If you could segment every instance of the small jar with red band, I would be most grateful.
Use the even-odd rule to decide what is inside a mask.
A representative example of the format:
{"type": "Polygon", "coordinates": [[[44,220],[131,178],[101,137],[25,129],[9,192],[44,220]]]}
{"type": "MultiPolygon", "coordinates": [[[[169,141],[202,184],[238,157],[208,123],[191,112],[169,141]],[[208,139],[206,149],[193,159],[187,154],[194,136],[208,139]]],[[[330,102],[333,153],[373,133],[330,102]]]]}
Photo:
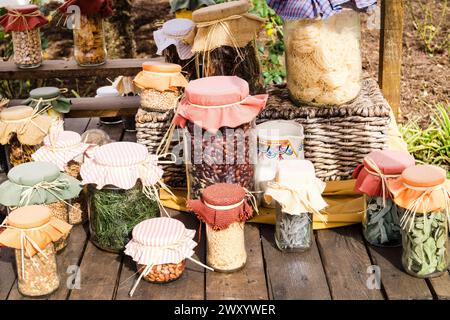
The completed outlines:
{"type": "Polygon", "coordinates": [[[387,186],[388,181],[399,177],[403,170],[414,165],[415,161],[413,157],[406,152],[390,150],[377,150],[372,152],[364,158],[363,163],[353,172],[353,177],[357,179],[355,187],[355,191],[364,194],[364,199],[365,209],[363,213],[362,226],[364,238],[372,245],[377,246],[399,246],[401,243],[401,237],[399,220],[403,210],[393,202],[387,186]]]}
{"type": "Polygon", "coordinates": [[[208,187],[203,191],[201,200],[189,200],[187,204],[188,208],[196,213],[197,217],[206,224],[207,246],[207,264],[216,271],[225,272],[233,272],[239,270],[245,266],[247,257],[244,233],[245,221],[253,216],[253,208],[247,201],[246,196],[246,192],[243,188],[236,184],[219,183],[208,187]]]}
{"type": "Polygon", "coordinates": [[[6,32],[12,32],[12,36],[14,53],[14,63],[20,68],[34,68],[39,67],[42,63],[42,53],[40,31],[40,27],[48,23],[48,21],[39,10],[38,6],[34,5],[27,5],[23,6],[9,7],[7,13],[0,18],[0,24],[6,32]]]}

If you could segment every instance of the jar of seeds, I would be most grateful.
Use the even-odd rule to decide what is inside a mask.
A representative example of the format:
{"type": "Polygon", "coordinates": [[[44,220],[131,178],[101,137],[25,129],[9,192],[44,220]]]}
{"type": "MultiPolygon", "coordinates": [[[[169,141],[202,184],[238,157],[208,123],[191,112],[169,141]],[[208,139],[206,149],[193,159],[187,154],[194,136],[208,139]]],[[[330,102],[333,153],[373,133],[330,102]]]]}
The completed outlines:
{"type": "Polygon", "coordinates": [[[6,32],[11,32],[12,34],[14,57],[14,61],[17,67],[25,69],[39,67],[42,63],[42,53],[40,32],[40,28],[48,23],[48,21],[44,15],[40,12],[37,5],[25,5],[23,6],[19,6],[9,7],[4,15],[0,17],[0,24],[6,32]]]}
{"type": "Polygon", "coordinates": [[[29,98],[25,102],[25,104],[41,112],[43,111],[47,113],[52,119],[58,120],[62,120],[64,114],[68,113],[71,108],[71,100],[64,98],[61,94],[67,89],[61,90],[55,87],[40,87],[42,88],[37,88],[30,91],[29,98]]]}
{"type": "Polygon", "coordinates": [[[15,255],[18,280],[17,282],[18,290],[22,295],[30,297],[39,297],[46,296],[56,291],[59,287],[60,281],[57,269],[54,242],[70,232],[71,226],[64,222],[53,217],[47,207],[43,206],[27,206],[12,211],[2,224],[5,229],[0,235],[0,245],[15,249],[15,255]]]}
{"type": "MultiPolygon", "coordinates": [[[[37,150],[31,157],[36,161],[41,161],[55,164],[59,169],[75,179],[81,180],[80,171],[81,164],[83,163],[85,154],[93,149],[94,145],[86,144],[81,142],[81,137],[78,133],[71,131],[59,131],[47,135],[44,140],[44,146],[37,150]]],[[[80,194],[80,196],[71,200],[71,206],[68,207],[69,211],[68,222],[72,225],[82,224],[87,221],[87,201],[84,189],[80,194]]]]}
{"type": "Polygon", "coordinates": [[[313,215],[316,215],[321,221],[326,222],[325,217],[319,212],[327,206],[321,195],[325,188],[325,183],[316,177],[313,164],[307,160],[284,160],[280,162],[276,178],[274,182],[269,182],[265,194],[266,201],[269,203],[273,200],[277,202],[276,210],[275,242],[280,250],[286,252],[301,252],[311,248],[313,241],[313,215]]]}
{"type": "Polygon", "coordinates": [[[186,89],[185,96],[180,102],[173,123],[185,128],[185,160],[188,165],[189,198],[196,199],[200,197],[202,189],[217,183],[232,183],[237,184],[249,190],[254,190],[254,161],[251,152],[256,146],[256,137],[253,132],[256,117],[265,106],[268,96],[263,95],[250,96],[248,84],[245,80],[232,76],[218,76],[199,79],[190,82],[186,89]]]}
{"type": "Polygon", "coordinates": [[[219,183],[208,187],[202,193],[201,200],[189,200],[187,203],[188,208],[196,214],[198,218],[206,224],[207,246],[207,264],[216,271],[225,272],[233,272],[239,270],[244,267],[247,257],[244,233],[245,221],[253,216],[253,208],[247,201],[247,194],[245,189],[236,184],[219,183]]]}
{"type": "Polygon", "coordinates": [[[88,185],[88,210],[91,236],[90,240],[98,247],[103,250],[116,253],[121,253],[131,238],[131,232],[136,225],[147,219],[159,216],[159,188],[167,188],[161,180],[163,171],[158,165],[158,157],[149,154],[145,146],[130,142],[115,142],[98,147],[90,158],[86,158],[81,168],[82,185],[88,185]]]}
{"type": "Polygon", "coordinates": [[[16,106],[3,109],[0,113],[0,143],[6,146],[6,154],[9,167],[13,167],[26,162],[32,161],[32,155],[42,144],[44,138],[49,132],[52,122],[50,117],[28,106],[16,106]]]}
{"type": "Polygon", "coordinates": [[[355,192],[364,193],[365,209],[363,214],[362,223],[363,235],[368,243],[375,246],[397,246],[401,244],[401,237],[399,220],[403,210],[392,201],[390,193],[387,187],[388,180],[398,178],[405,169],[415,164],[414,158],[406,152],[390,150],[375,150],[365,157],[362,164],[358,166],[353,174],[353,178],[357,179],[355,187],[355,192]]]}
{"type": "MultiPolygon", "coordinates": [[[[28,162],[15,167],[8,172],[7,180],[0,185],[0,203],[8,208],[9,211],[14,208],[32,205],[44,205],[50,209],[52,216],[61,220],[67,223],[69,222],[69,207],[71,207],[71,199],[78,197],[81,190],[80,183],[77,179],[71,177],[59,171],[58,167],[51,163],[45,162],[28,162]]],[[[66,247],[69,234],[65,234],[62,238],[55,242],[55,248],[57,252],[66,247]]]]}
{"type": "Polygon", "coordinates": [[[407,273],[415,277],[424,278],[436,277],[446,273],[449,266],[448,243],[448,217],[450,206],[450,180],[446,179],[446,171],[438,167],[429,165],[417,165],[405,169],[400,177],[388,182],[389,189],[396,205],[404,209],[400,221],[403,248],[402,259],[403,267],[407,273]]]}

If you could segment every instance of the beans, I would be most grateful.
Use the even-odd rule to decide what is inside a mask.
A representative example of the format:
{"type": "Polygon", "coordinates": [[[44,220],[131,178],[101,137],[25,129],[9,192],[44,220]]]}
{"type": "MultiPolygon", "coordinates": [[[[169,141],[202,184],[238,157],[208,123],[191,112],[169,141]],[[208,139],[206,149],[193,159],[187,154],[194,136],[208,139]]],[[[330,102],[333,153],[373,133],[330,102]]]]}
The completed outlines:
{"type": "Polygon", "coordinates": [[[153,89],[144,89],[140,95],[142,108],[148,111],[162,111],[164,112],[169,110],[173,110],[177,104],[179,95],[178,91],[163,91],[163,92],[153,89]]]}
{"type": "MultiPolygon", "coordinates": [[[[182,274],[185,268],[185,259],[183,261],[177,264],[162,264],[154,266],[152,268],[148,274],[144,275],[144,279],[150,282],[154,282],[165,283],[173,281],[179,278],[182,274]]],[[[139,273],[143,272],[146,266],[144,265],[138,265],[138,269],[139,273]]]]}
{"type": "Polygon", "coordinates": [[[33,67],[38,67],[42,62],[42,58],[41,41],[40,37],[39,28],[26,31],[13,31],[12,35],[14,51],[14,62],[20,67],[28,68],[33,67]]]}

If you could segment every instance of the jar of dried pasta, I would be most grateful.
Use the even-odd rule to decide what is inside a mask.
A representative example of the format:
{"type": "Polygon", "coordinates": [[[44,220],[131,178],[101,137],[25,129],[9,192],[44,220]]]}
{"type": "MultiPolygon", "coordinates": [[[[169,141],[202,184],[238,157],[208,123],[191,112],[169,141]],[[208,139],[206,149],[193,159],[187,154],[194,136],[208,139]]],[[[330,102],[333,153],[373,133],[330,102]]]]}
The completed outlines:
{"type": "Polygon", "coordinates": [[[219,183],[208,187],[202,193],[201,200],[189,200],[187,203],[188,208],[196,214],[198,218],[206,224],[207,246],[207,264],[216,271],[225,272],[233,272],[239,270],[244,267],[247,259],[244,231],[245,221],[253,216],[253,207],[247,201],[247,193],[245,189],[236,184],[219,183]]]}
{"type": "MultiPolygon", "coordinates": [[[[81,190],[80,183],[78,180],[60,172],[57,166],[51,163],[45,162],[28,162],[15,167],[8,172],[7,180],[0,185],[0,204],[5,206],[10,210],[19,207],[34,205],[44,205],[50,209],[52,216],[68,223],[69,219],[69,210],[71,199],[76,198],[79,194],[81,190]]],[[[55,250],[59,251],[66,247],[69,234],[69,232],[55,242],[55,250]]]]}
{"type": "Polygon", "coordinates": [[[122,252],[126,244],[131,238],[131,230],[142,221],[159,215],[159,187],[165,187],[161,180],[163,171],[158,165],[158,157],[149,154],[145,146],[131,142],[114,142],[96,148],[91,157],[85,159],[80,171],[83,185],[88,185],[88,210],[91,236],[90,240],[98,247],[103,250],[116,253],[122,252]]]}
{"type": "Polygon", "coordinates": [[[405,169],[414,165],[416,160],[406,152],[390,150],[376,150],[367,155],[364,159],[362,164],[358,166],[353,174],[353,178],[356,178],[355,191],[364,194],[365,207],[362,219],[362,226],[363,234],[367,242],[375,246],[401,246],[400,217],[404,211],[396,205],[392,200],[387,184],[388,180],[398,178],[405,169]]]}
{"type": "Polygon", "coordinates": [[[269,183],[264,196],[267,202],[276,201],[276,215],[275,238],[276,245],[281,251],[288,252],[300,252],[305,251],[311,248],[313,241],[313,214],[322,221],[326,221],[325,217],[319,212],[327,206],[321,195],[325,188],[325,183],[316,177],[313,164],[307,160],[283,160],[279,162],[277,174],[275,181],[269,183]]]}
{"type": "Polygon", "coordinates": [[[49,132],[51,125],[51,118],[42,112],[40,112],[28,106],[16,106],[3,109],[0,113],[0,143],[6,146],[7,159],[9,163],[9,167],[13,167],[20,164],[28,162],[32,160],[31,156],[42,144],[44,138],[49,132]]]}
{"type": "Polygon", "coordinates": [[[60,284],[60,280],[57,269],[54,242],[70,232],[71,226],[64,222],[52,216],[49,209],[44,206],[39,206],[33,205],[20,208],[11,212],[5,220],[2,225],[5,229],[0,235],[0,245],[15,249],[15,256],[18,280],[17,282],[18,290],[22,295],[30,297],[39,297],[49,295],[57,290],[60,284]]]}
{"type": "Polygon", "coordinates": [[[39,67],[42,63],[42,53],[40,32],[40,28],[48,23],[48,21],[44,15],[40,12],[37,5],[24,5],[22,6],[18,6],[8,7],[6,13],[0,17],[0,24],[6,32],[11,32],[12,36],[14,55],[14,61],[17,67],[25,69],[39,67]]]}
{"type": "MultiPolygon", "coordinates": [[[[41,161],[55,164],[59,169],[74,178],[79,180],[81,179],[80,172],[81,164],[83,163],[85,154],[93,148],[93,145],[82,143],[81,137],[78,133],[71,131],[57,131],[51,133],[44,138],[44,145],[33,154],[32,157],[35,161],[41,161]]],[[[85,192],[83,190],[78,197],[71,200],[71,204],[68,209],[68,222],[72,225],[82,224],[87,221],[87,201],[85,192]]]]}
{"type": "Polygon", "coordinates": [[[405,271],[410,275],[421,278],[430,278],[439,276],[447,272],[449,265],[448,244],[448,216],[450,208],[450,180],[446,179],[446,171],[438,167],[429,165],[417,165],[405,169],[400,177],[388,182],[389,189],[396,204],[404,210],[400,220],[400,225],[402,229],[402,264],[405,271]]]}
{"type": "Polygon", "coordinates": [[[265,92],[260,64],[255,45],[255,37],[262,28],[265,20],[256,15],[248,13],[251,3],[247,0],[237,0],[218,4],[199,9],[193,12],[192,20],[195,22],[197,30],[193,42],[192,50],[196,55],[196,68],[201,71],[199,77],[222,76],[238,76],[248,82],[251,94],[257,94],[265,92]]]}
{"type": "Polygon", "coordinates": [[[69,112],[71,108],[71,101],[63,97],[62,93],[66,91],[66,89],[61,89],[54,87],[40,87],[30,91],[29,97],[24,103],[28,105],[38,111],[47,113],[52,119],[59,120],[63,120],[63,115],[69,112]]]}

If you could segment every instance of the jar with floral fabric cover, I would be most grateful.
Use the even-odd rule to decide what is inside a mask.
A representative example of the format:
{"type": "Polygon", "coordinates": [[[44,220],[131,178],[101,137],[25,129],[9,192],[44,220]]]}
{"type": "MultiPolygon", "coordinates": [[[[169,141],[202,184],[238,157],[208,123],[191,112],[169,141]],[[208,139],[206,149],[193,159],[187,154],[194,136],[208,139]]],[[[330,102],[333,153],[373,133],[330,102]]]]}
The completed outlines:
{"type": "Polygon", "coordinates": [[[405,169],[415,165],[415,159],[408,152],[389,150],[375,150],[370,153],[364,158],[363,163],[356,168],[353,174],[353,178],[356,179],[355,192],[364,193],[364,201],[365,205],[363,214],[362,223],[363,234],[367,242],[375,246],[396,246],[401,245],[401,236],[399,219],[404,209],[398,207],[392,200],[391,195],[387,186],[387,182],[392,179],[398,178],[405,169]]]}
{"type": "Polygon", "coordinates": [[[142,278],[147,281],[153,283],[167,283],[180,279],[185,269],[187,259],[205,268],[213,270],[191,257],[195,254],[193,249],[198,245],[193,239],[197,231],[187,229],[179,220],[163,217],[145,220],[141,222],[133,228],[132,235],[132,239],[126,246],[124,253],[132,258],[136,263],[139,276],[130,290],[130,295],[132,297],[139,283],[142,278]]]}
{"type": "Polygon", "coordinates": [[[188,80],[193,80],[197,78],[194,55],[192,51],[192,46],[185,40],[193,31],[195,27],[195,23],[189,19],[173,19],[164,23],[162,27],[153,33],[158,55],[163,55],[166,62],[172,63],[180,65],[188,80]]]}
{"type": "Polygon", "coordinates": [[[277,174],[275,181],[269,182],[264,196],[267,202],[276,201],[276,213],[275,242],[280,250],[286,252],[300,252],[305,251],[311,248],[313,241],[313,217],[315,216],[326,224],[326,219],[324,215],[320,213],[327,205],[321,195],[325,188],[325,183],[316,177],[313,163],[307,160],[283,160],[279,162],[277,174]]]}
{"type": "Polygon", "coordinates": [[[63,120],[63,115],[69,112],[71,108],[71,101],[68,99],[63,97],[62,94],[68,90],[66,89],[61,89],[54,87],[40,87],[30,91],[29,98],[23,103],[41,112],[46,112],[52,119],[59,120],[63,120]]]}
{"type": "MultiPolygon", "coordinates": [[[[78,180],[60,172],[57,166],[51,163],[45,162],[28,162],[15,167],[8,172],[7,180],[0,185],[0,204],[6,206],[9,212],[18,207],[22,207],[32,205],[44,205],[50,209],[53,216],[67,223],[69,220],[69,208],[71,205],[71,199],[78,197],[81,190],[80,183],[78,180]]],[[[57,252],[60,251],[66,247],[69,234],[69,232],[55,242],[55,248],[57,252]]]]}
{"type": "Polygon", "coordinates": [[[76,18],[73,28],[74,42],[74,57],[78,65],[86,67],[93,66],[98,66],[106,63],[107,57],[107,53],[104,29],[104,19],[113,14],[112,0],[65,0],[64,4],[59,7],[59,12],[64,15],[73,14],[71,6],[78,6],[80,13],[78,22],[76,18]]]}
{"type": "Polygon", "coordinates": [[[42,63],[42,53],[40,32],[40,28],[48,23],[47,18],[39,11],[39,7],[36,5],[25,5],[19,6],[8,7],[6,13],[0,17],[0,24],[6,32],[11,32],[14,54],[14,61],[18,68],[26,69],[39,67],[42,63]]]}
{"type": "Polygon", "coordinates": [[[49,207],[33,205],[19,208],[11,212],[2,223],[1,227],[5,228],[0,234],[0,246],[3,246],[15,249],[15,256],[18,280],[17,282],[18,290],[22,295],[30,297],[37,297],[46,296],[54,292],[59,288],[60,280],[57,268],[54,243],[69,233],[71,229],[70,225],[52,216],[49,207]]]}
{"type": "Polygon", "coordinates": [[[48,133],[52,124],[52,119],[47,115],[42,112],[27,106],[16,106],[3,109],[0,113],[0,143],[6,146],[6,151],[9,168],[27,162],[32,161],[32,155],[42,144],[44,138],[48,133]]]}
{"type": "MultiPolygon", "coordinates": [[[[216,271],[223,272],[233,272],[241,269],[245,266],[247,258],[244,233],[245,221],[253,216],[253,206],[246,201],[249,195],[245,189],[236,184],[218,183],[205,188],[200,200],[188,200],[187,207],[197,215],[198,219],[206,224],[207,248],[207,264],[216,271]]],[[[255,199],[250,195],[250,199],[253,199],[253,204],[256,208],[255,199]]]]}
{"type": "Polygon", "coordinates": [[[163,188],[171,194],[170,190],[166,186],[161,179],[164,171],[158,165],[159,161],[157,155],[150,155],[145,147],[139,144],[131,142],[114,142],[96,148],[91,157],[85,159],[80,172],[83,185],[88,185],[88,210],[91,236],[90,240],[98,247],[103,250],[116,253],[122,252],[126,244],[130,241],[132,229],[142,221],[159,216],[159,189],[163,188]]]}
{"type": "Polygon", "coordinates": [[[371,8],[376,5],[376,0],[345,0],[341,1],[317,0],[298,1],[294,0],[269,0],[268,4],[283,18],[284,39],[286,50],[287,85],[292,100],[298,104],[327,105],[340,105],[355,99],[361,90],[362,70],[361,45],[361,31],[359,10],[371,8]]]}
{"type": "Polygon", "coordinates": [[[394,202],[405,211],[400,220],[403,250],[402,255],[402,266],[408,274],[421,278],[430,278],[439,276],[447,272],[449,266],[448,243],[448,218],[450,207],[450,180],[446,179],[446,171],[438,167],[429,165],[417,165],[405,169],[399,178],[388,181],[388,186],[394,202]]]}
{"type": "Polygon", "coordinates": [[[249,93],[248,83],[244,80],[234,76],[216,76],[191,81],[186,88],[184,97],[179,104],[173,123],[186,129],[184,138],[185,148],[185,160],[187,167],[188,197],[194,199],[200,198],[202,189],[217,183],[232,183],[237,184],[249,190],[254,190],[254,159],[251,151],[256,147],[256,136],[253,131],[256,117],[265,106],[268,98],[267,94],[252,96],[249,93]]]}
{"type": "Polygon", "coordinates": [[[263,26],[265,20],[256,15],[248,13],[251,3],[247,0],[238,0],[209,6],[193,12],[192,20],[196,23],[196,31],[192,46],[192,50],[196,55],[196,69],[200,71],[200,77],[221,76],[236,76],[248,81],[251,95],[265,92],[262,78],[262,74],[255,43],[256,36],[263,26]]]}
{"type": "MultiPolygon", "coordinates": [[[[81,137],[78,133],[71,131],[64,131],[56,130],[52,132],[44,138],[44,145],[31,156],[36,161],[48,162],[55,164],[59,170],[64,172],[75,179],[81,180],[80,172],[81,164],[83,163],[85,155],[92,150],[95,146],[81,142],[81,137]]],[[[83,190],[78,197],[71,200],[71,206],[69,206],[68,221],[71,225],[81,224],[87,221],[87,203],[86,190],[83,190]]]]}

